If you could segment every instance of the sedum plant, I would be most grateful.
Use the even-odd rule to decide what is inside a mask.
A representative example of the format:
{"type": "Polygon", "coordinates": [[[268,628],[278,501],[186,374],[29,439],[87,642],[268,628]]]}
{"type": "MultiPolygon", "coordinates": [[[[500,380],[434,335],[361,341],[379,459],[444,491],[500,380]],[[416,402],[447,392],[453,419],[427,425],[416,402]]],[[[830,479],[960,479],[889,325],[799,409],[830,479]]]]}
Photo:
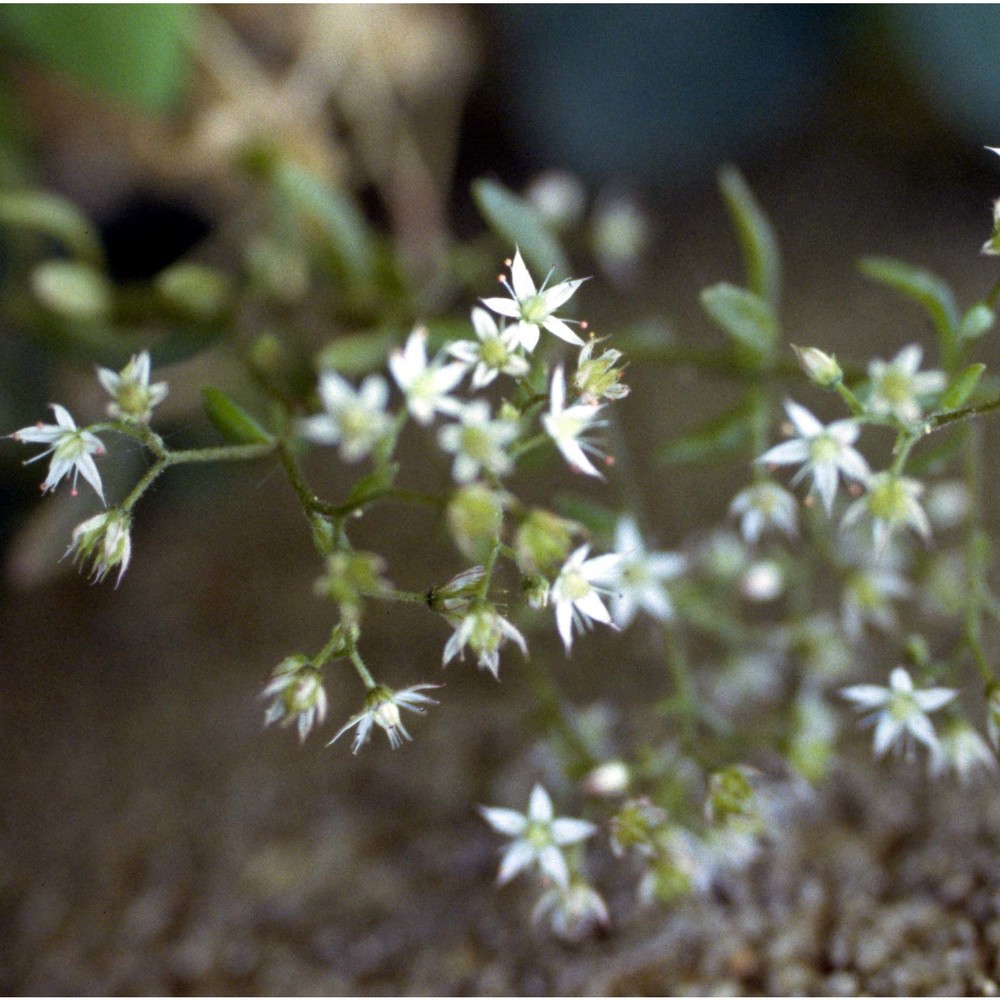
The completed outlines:
{"type": "MultiPolygon", "coordinates": [[[[700,300],[720,336],[710,349],[644,337],[624,323],[615,338],[599,337],[574,316],[592,287],[570,276],[558,234],[592,225],[592,238],[619,241],[594,256],[614,260],[613,281],[625,274],[621,226],[585,216],[585,196],[572,179],[554,174],[522,197],[490,181],[473,191],[483,216],[511,250],[496,293],[459,275],[484,272],[492,259],[481,247],[455,245],[448,294],[416,294],[390,251],[346,197],[281,159],[253,165],[272,209],[233,275],[190,262],[175,264],[143,287],[117,288],[108,279],[88,220],[55,196],[28,191],[0,197],[0,219],[18,233],[41,233],[64,248],[60,258],[33,259],[30,239],[7,280],[19,324],[51,345],[95,358],[106,413],[88,424],[54,403],[53,418],[8,435],[48,464],[43,493],[83,478],[103,507],[73,530],[66,553],[98,581],[144,570],[130,530],[153,483],[179,466],[238,462],[269,463],[282,471],[316,549],[316,592],[326,603],[330,636],[318,650],[290,650],[263,687],[265,724],[292,728],[303,741],[329,722],[330,690],[355,683],[358,711],[336,725],[330,744],[350,732],[355,755],[381,734],[395,751],[434,723],[434,707],[447,696],[437,668],[465,662],[495,677],[521,670],[533,680],[565,807],[538,781],[526,802],[479,806],[486,824],[505,839],[497,882],[535,885],[535,919],[570,941],[611,925],[612,916],[587,863],[597,849],[626,859],[637,902],[667,901],[705,890],[751,863],[804,783],[823,780],[857,717],[878,757],[894,754],[937,779],[996,771],[1000,732],[1000,688],[994,664],[1000,600],[993,587],[982,422],[1000,408],[1000,381],[975,357],[993,322],[1000,284],[963,310],[943,281],[918,268],[882,258],[862,261],[863,273],[923,308],[934,334],[885,357],[845,364],[821,345],[788,343],[779,320],[780,270],[776,235],[738,172],[724,169],[719,182],[743,252],[745,284],[715,283],[700,300]],[[627,402],[626,365],[724,371],[739,387],[738,403],[663,446],[658,459],[675,468],[721,461],[745,469],[745,483],[718,503],[717,526],[664,551],[644,514],[619,411],[627,402]],[[557,639],[569,657],[596,627],[624,646],[636,634],[661,665],[664,693],[621,728],[588,718],[563,695],[547,652],[557,639]],[[431,512],[465,563],[463,571],[409,592],[393,584],[393,553],[357,547],[354,522],[379,503],[431,512]],[[208,386],[201,401],[222,443],[176,448],[157,417],[169,391],[159,368],[223,340],[238,358],[257,405],[208,386]],[[402,602],[420,606],[447,631],[439,663],[423,664],[424,681],[407,687],[370,653],[371,607],[402,602]],[[544,455],[560,463],[558,477],[594,488],[562,504],[537,505],[529,490],[544,455]],[[416,435],[451,478],[443,489],[427,492],[412,485],[403,433],[416,435]],[[102,473],[124,453],[118,442],[143,449],[147,466],[129,487],[106,489],[102,473]],[[306,470],[336,463],[354,482],[340,498],[321,496],[306,470]]],[[[627,246],[640,247],[633,207],[627,246]]]]}

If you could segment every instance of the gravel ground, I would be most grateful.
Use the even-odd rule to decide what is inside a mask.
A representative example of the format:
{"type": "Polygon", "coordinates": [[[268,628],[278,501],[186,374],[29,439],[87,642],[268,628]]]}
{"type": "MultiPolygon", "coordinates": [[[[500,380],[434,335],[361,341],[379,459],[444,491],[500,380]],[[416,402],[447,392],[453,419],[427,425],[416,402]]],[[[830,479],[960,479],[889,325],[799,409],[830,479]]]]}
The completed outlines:
{"type": "MultiPolygon", "coordinates": [[[[717,886],[711,897],[637,911],[630,879],[599,870],[615,921],[607,936],[570,949],[526,928],[530,900],[516,887],[493,889],[498,844],[474,812],[473,803],[504,799],[500,763],[519,754],[516,719],[527,701],[515,680],[500,689],[470,672],[454,679],[435,720],[416,720],[416,741],[394,755],[377,743],[358,756],[315,740],[300,749],[288,733],[260,733],[259,682],[296,632],[315,630],[316,602],[307,595],[311,569],[283,539],[253,530],[254,493],[240,511],[255,546],[235,544],[205,562],[201,546],[222,532],[220,512],[191,512],[183,549],[160,520],[143,533],[133,577],[116,593],[70,580],[4,602],[0,646],[9,653],[0,698],[2,824],[0,834],[0,989],[11,994],[183,993],[468,994],[995,994],[1000,973],[1000,807],[995,782],[971,791],[925,781],[900,766],[874,767],[864,746],[815,799],[803,806],[743,878],[717,886]],[[267,565],[267,587],[246,586],[267,565]],[[145,559],[161,567],[155,575],[141,573],[145,559]]],[[[407,637],[385,640],[390,655],[419,660],[424,652],[407,637]]],[[[354,709],[335,697],[333,719],[354,709]]]]}

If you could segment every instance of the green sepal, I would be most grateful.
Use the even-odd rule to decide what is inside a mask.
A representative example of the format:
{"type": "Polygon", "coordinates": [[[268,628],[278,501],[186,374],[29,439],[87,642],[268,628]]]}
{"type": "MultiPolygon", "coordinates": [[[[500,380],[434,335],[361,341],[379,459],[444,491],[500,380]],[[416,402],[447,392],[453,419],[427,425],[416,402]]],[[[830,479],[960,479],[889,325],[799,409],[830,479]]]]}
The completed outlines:
{"type": "Polygon", "coordinates": [[[228,441],[234,444],[268,444],[273,442],[273,438],[257,420],[220,390],[213,387],[205,387],[202,392],[204,409],[209,419],[222,436],[228,441]]]}
{"type": "Polygon", "coordinates": [[[964,405],[976,389],[986,368],[985,364],[975,363],[965,368],[953,378],[940,399],[938,409],[947,411],[956,409],[964,405]]]}
{"type": "Polygon", "coordinates": [[[472,184],[472,195],[478,209],[488,224],[511,248],[517,247],[531,269],[543,277],[552,271],[561,279],[569,277],[569,267],[564,253],[557,238],[538,213],[528,202],[498,182],[487,179],[479,179],[472,184]]]}
{"type": "Polygon", "coordinates": [[[858,267],[864,275],[889,287],[920,304],[928,315],[939,335],[945,338],[953,338],[958,330],[960,319],[953,295],[947,284],[940,278],[926,270],[894,259],[871,257],[860,260],[858,267]]]}
{"type": "Polygon", "coordinates": [[[754,292],[722,281],[701,291],[700,300],[707,313],[739,347],[745,350],[752,362],[764,362],[772,356],[778,337],[779,329],[776,315],[771,305],[754,292]]]}
{"type": "Polygon", "coordinates": [[[98,237],[96,226],[70,201],[60,196],[42,191],[26,190],[0,193],[0,223],[7,225],[29,229],[56,240],[80,260],[100,268],[104,262],[103,250],[98,237]]]}
{"type": "Polygon", "coordinates": [[[291,162],[280,162],[274,166],[274,180],[278,189],[298,212],[311,219],[318,225],[338,263],[351,281],[370,284],[375,282],[377,268],[377,261],[374,243],[363,215],[352,199],[342,192],[325,184],[306,170],[291,162]]]}
{"type": "Polygon", "coordinates": [[[958,335],[961,340],[970,340],[977,339],[991,329],[995,321],[995,312],[984,303],[975,303],[965,314],[962,318],[959,326],[958,335]]]}
{"type": "Polygon", "coordinates": [[[666,464],[689,464],[722,458],[731,455],[747,445],[751,438],[752,429],[750,417],[745,402],[736,407],[716,416],[666,445],[660,453],[660,460],[666,464]]]}
{"type": "Polygon", "coordinates": [[[772,226],[740,172],[734,166],[725,166],[718,172],[718,183],[737,235],[743,256],[749,289],[776,309],[780,298],[781,276],[781,263],[778,242],[772,226]]]}
{"type": "Polygon", "coordinates": [[[381,494],[392,486],[399,471],[400,463],[389,463],[375,469],[355,482],[349,493],[344,506],[358,506],[375,496],[381,494]]]}

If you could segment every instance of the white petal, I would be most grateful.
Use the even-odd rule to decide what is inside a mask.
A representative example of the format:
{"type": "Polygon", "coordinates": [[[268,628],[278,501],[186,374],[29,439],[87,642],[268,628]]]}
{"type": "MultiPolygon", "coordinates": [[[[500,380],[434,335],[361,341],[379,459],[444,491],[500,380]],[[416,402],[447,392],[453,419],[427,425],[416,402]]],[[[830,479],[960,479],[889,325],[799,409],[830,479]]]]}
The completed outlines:
{"type": "Polygon", "coordinates": [[[551,844],[543,847],[538,853],[538,863],[542,872],[563,888],[567,887],[569,883],[569,870],[561,851],[555,845],[551,844]]]}
{"type": "Polygon", "coordinates": [[[809,451],[808,444],[799,438],[778,444],[770,449],[757,459],[759,463],[780,465],[801,463],[809,460],[809,451]]]}
{"type": "Polygon", "coordinates": [[[902,731],[900,724],[893,720],[889,714],[884,712],[878,718],[873,740],[874,751],[877,756],[881,756],[896,742],[902,731]]]}
{"type": "Polygon", "coordinates": [[[558,631],[564,643],[566,653],[569,654],[572,644],[572,603],[566,600],[556,602],[555,613],[558,631]]]}
{"type": "Polygon", "coordinates": [[[808,438],[814,437],[823,432],[824,427],[814,415],[804,407],[788,399],[784,404],[785,410],[796,431],[801,437],[808,438]]]}
{"type": "Polygon", "coordinates": [[[517,303],[509,298],[496,297],[481,299],[482,303],[494,312],[500,315],[515,319],[520,317],[520,309],[517,303]]]}
{"type": "Polygon", "coordinates": [[[546,312],[551,314],[568,300],[587,279],[570,279],[545,290],[541,294],[546,312]]]}
{"type": "Polygon", "coordinates": [[[563,846],[579,842],[588,838],[595,834],[598,828],[592,823],[584,820],[569,818],[557,818],[552,821],[551,828],[552,838],[556,845],[563,846]]]}
{"type": "Polygon", "coordinates": [[[554,813],[551,799],[543,786],[536,784],[532,790],[529,801],[528,817],[531,821],[539,823],[547,823],[551,821],[554,813]]]}
{"type": "Polygon", "coordinates": [[[498,832],[506,836],[516,837],[522,835],[528,824],[527,819],[521,814],[513,810],[504,808],[479,806],[479,811],[485,820],[498,832]]]}
{"type": "Polygon", "coordinates": [[[522,302],[536,295],[537,291],[536,286],[528,270],[518,249],[515,254],[511,267],[511,280],[514,293],[518,300],[522,302]]]}
{"type": "Polygon", "coordinates": [[[596,591],[592,591],[574,602],[576,607],[582,614],[591,619],[606,624],[612,624],[610,615],[596,591]]]}
{"type": "Polygon", "coordinates": [[[886,688],[869,684],[851,686],[841,689],[840,694],[844,697],[857,703],[862,709],[876,708],[884,706],[892,695],[886,688]]]}
{"type": "Polygon", "coordinates": [[[549,317],[541,324],[545,329],[560,339],[576,346],[583,346],[584,342],[582,338],[572,330],[570,326],[563,321],[555,317],[549,317]]]}
{"type": "Polygon", "coordinates": [[[535,861],[537,854],[535,848],[524,841],[518,840],[511,844],[507,849],[502,860],[497,880],[500,885],[506,884],[528,867],[535,861]]]}
{"type": "Polygon", "coordinates": [[[921,710],[929,713],[937,710],[954,700],[958,693],[956,690],[944,688],[933,688],[914,692],[914,700],[921,710]]]}

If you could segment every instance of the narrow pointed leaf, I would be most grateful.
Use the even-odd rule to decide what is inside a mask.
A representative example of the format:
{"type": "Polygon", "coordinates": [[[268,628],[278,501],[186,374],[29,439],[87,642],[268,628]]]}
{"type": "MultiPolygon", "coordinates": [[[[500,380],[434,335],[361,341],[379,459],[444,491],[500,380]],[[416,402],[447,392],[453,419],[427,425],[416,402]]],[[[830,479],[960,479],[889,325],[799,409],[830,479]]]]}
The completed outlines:
{"type": "Polygon", "coordinates": [[[272,442],[273,438],[257,420],[220,390],[213,387],[205,387],[203,391],[203,405],[206,413],[213,425],[226,440],[234,444],[267,444],[272,442]]]}
{"type": "Polygon", "coordinates": [[[985,364],[977,363],[967,367],[955,376],[946,389],[940,400],[938,408],[942,410],[951,410],[959,408],[965,404],[977,387],[986,368],[985,364]]]}
{"type": "Polygon", "coordinates": [[[778,336],[778,323],[773,309],[769,303],[753,292],[727,283],[720,283],[703,290],[700,297],[702,305],[710,316],[732,340],[747,350],[755,361],[765,360],[772,355],[778,336]]]}
{"type": "Polygon", "coordinates": [[[940,336],[950,339],[954,337],[958,329],[960,318],[951,290],[943,280],[927,270],[892,259],[871,257],[860,260],[859,267],[863,274],[872,279],[888,286],[920,304],[928,315],[940,336]]]}
{"type": "Polygon", "coordinates": [[[745,405],[741,405],[715,417],[669,443],[660,453],[660,460],[667,464],[686,464],[703,462],[728,456],[748,445],[751,435],[751,425],[745,405]]]}
{"type": "Polygon", "coordinates": [[[372,237],[364,217],[352,198],[343,192],[324,183],[306,170],[292,163],[282,162],[275,167],[275,184],[296,210],[316,223],[325,237],[334,256],[350,280],[371,283],[376,277],[376,254],[372,237]]]}
{"type": "Polygon", "coordinates": [[[780,253],[776,236],[770,223],[740,172],[735,167],[725,166],[719,171],[718,180],[719,186],[736,231],[741,248],[747,277],[747,286],[776,310],[780,296],[781,276],[780,253]]]}
{"type": "Polygon", "coordinates": [[[103,253],[96,227],[72,202],[60,196],[46,192],[26,190],[0,193],[0,223],[30,229],[56,240],[80,260],[99,267],[103,265],[103,253]]]}
{"type": "Polygon", "coordinates": [[[539,284],[550,271],[554,271],[554,279],[561,280],[570,277],[569,266],[558,240],[533,207],[525,200],[498,182],[481,178],[472,184],[472,194],[478,209],[492,230],[503,239],[513,252],[514,247],[518,247],[539,284]]]}

